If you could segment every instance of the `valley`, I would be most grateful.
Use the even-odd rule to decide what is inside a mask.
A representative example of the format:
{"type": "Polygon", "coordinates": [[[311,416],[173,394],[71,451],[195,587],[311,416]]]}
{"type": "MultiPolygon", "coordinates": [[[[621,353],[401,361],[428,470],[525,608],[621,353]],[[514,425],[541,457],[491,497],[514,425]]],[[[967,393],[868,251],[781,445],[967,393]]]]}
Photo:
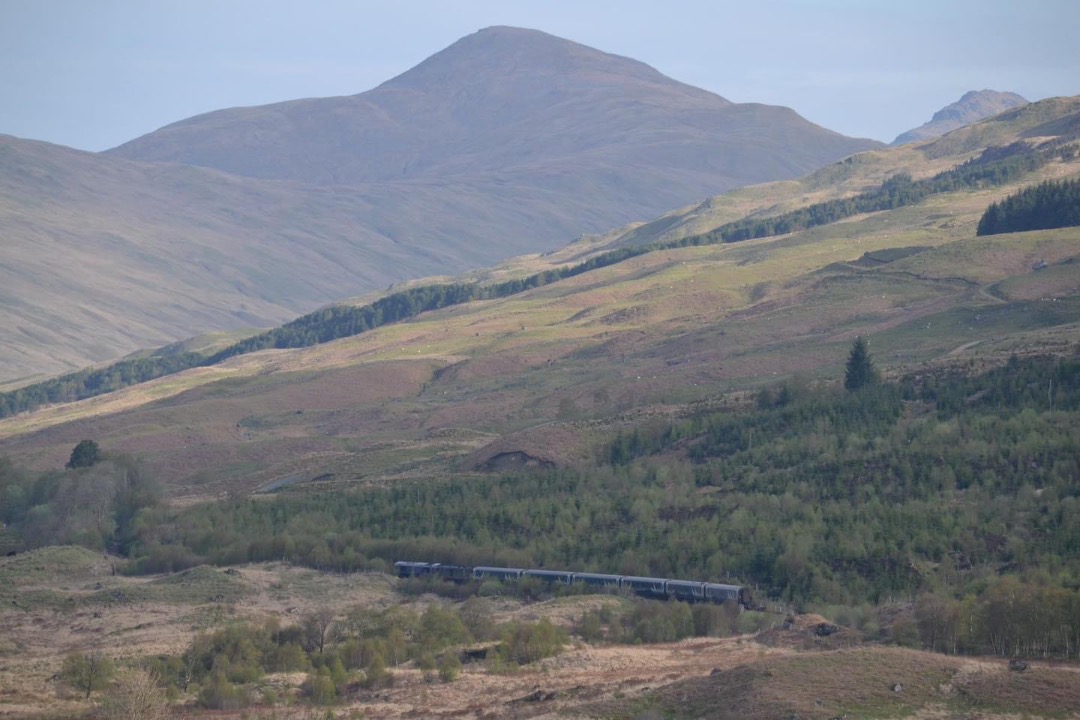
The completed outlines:
{"type": "Polygon", "coordinates": [[[1080,168],[1080,97],[1030,102],[945,134],[892,148],[832,134],[781,108],[736,103],[669,79],[645,65],[529,30],[487,28],[366,94],[220,111],[179,122],[100,155],[1,138],[0,214],[20,248],[5,310],[23,337],[0,362],[0,660],[0,718],[109,717],[141,677],[150,689],[146,717],[626,718],[1078,718],[1080,689],[1080,228],[1066,218],[1056,227],[979,236],[983,214],[1034,187],[1068,205],[1080,168]],[[705,580],[748,587],[754,606],[653,600],[531,580],[395,578],[394,560],[705,580]],[[34,380],[97,359],[99,375],[48,403],[34,380]],[[635,152],[660,174],[622,172],[614,187],[597,180],[626,162],[635,152]],[[34,296],[70,283],[84,315],[34,296]],[[751,178],[719,163],[750,149],[761,152],[751,178]],[[657,158],[672,146],[697,157],[699,174],[657,158]],[[550,147],[522,144],[516,126],[539,138],[542,125],[561,129],[550,147]],[[772,128],[784,142],[731,140],[750,128],[772,128]],[[623,126],[610,118],[616,107],[632,107],[623,126]],[[161,371],[138,383],[136,365],[161,371]],[[562,124],[558,107],[585,121],[562,124]],[[108,364],[138,347],[128,366],[108,364]],[[275,331],[244,327],[290,321],[275,331]],[[537,82],[551,91],[535,106],[537,82]]]}

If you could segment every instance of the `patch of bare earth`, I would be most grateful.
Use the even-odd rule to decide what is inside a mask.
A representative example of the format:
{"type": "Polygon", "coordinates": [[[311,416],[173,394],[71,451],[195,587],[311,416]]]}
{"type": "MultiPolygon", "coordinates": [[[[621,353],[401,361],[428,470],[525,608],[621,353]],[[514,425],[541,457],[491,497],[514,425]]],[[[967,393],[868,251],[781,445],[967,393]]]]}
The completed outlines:
{"type": "Polygon", "coordinates": [[[369,715],[390,718],[536,718],[577,716],[595,703],[613,699],[640,697],[656,688],[691,675],[707,675],[717,668],[728,668],[791,651],[761,647],[743,638],[688,640],[680,643],[644,646],[613,646],[595,647],[580,643],[557,657],[545,660],[512,674],[494,674],[479,666],[467,666],[455,682],[448,684],[426,682],[418,671],[408,668],[395,670],[395,687],[370,693],[361,692],[356,698],[369,715]]]}

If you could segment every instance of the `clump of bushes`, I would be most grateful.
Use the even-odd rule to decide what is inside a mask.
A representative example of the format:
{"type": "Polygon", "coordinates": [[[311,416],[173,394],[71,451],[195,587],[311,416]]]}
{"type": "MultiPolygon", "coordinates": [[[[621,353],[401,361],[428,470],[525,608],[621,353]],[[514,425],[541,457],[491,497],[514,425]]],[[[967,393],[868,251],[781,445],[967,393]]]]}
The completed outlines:
{"type": "Polygon", "coordinates": [[[586,612],[574,629],[587,643],[604,641],[628,644],[672,642],[689,637],[725,637],[747,631],[747,625],[754,625],[749,616],[758,614],[744,613],[734,601],[720,605],[702,603],[693,605],[681,602],[667,602],[655,600],[637,600],[628,606],[619,607],[609,606],[586,612]]]}
{"type": "Polygon", "coordinates": [[[266,674],[276,672],[308,672],[299,694],[313,705],[335,705],[355,690],[384,688],[394,685],[394,667],[413,660],[429,682],[453,682],[462,670],[461,647],[476,641],[500,640],[491,656],[494,669],[503,671],[559,653],[569,641],[566,632],[545,621],[498,626],[491,621],[489,600],[473,598],[453,608],[432,604],[421,613],[399,605],[376,612],[359,606],[341,615],[324,608],[307,613],[296,625],[282,626],[275,620],[260,623],[241,623],[197,635],[183,655],[161,657],[147,663],[173,696],[197,687],[197,704],[205,709],[236,710],[247,707],[259,693],[257,685],[266,674]]]}

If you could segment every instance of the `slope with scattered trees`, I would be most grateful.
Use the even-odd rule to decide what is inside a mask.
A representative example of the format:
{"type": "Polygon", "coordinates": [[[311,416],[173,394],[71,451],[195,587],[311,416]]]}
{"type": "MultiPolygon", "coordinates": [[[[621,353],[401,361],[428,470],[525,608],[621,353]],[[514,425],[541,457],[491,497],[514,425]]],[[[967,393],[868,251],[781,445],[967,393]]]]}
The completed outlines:
{"type": "Polygon", "coordinates": [[[580,263],[488,285],[458,283],[420,286],[390,294],[364,306],[335,305],[310,313],[275,329],[248,338],[207,356],[196,353],[160,353],[149,357],[126,360],[99,370],[81,371],[0,394],[0,418],[35,409],[49,403],[66,402],[87,398],[195,367],[217,364],[228,358],[270,348],[292,348],[305,347],[355,335],[392,323],[404,321],[421,313],[472,301],[507,297],[611,265],[654,251],[748,240],[804,230],[863,213],[887,210],[914,204],[934,194],[1010,183],[1070,149],[1052,142],[1040,150],[1018,142],[1011,146],[987,148],[980,156],[926,180],[915,181],[903,172],[884,181],[878,189],[849,198],[821,203],[776,216],[735,221],[708,232],[670,241],[623,247],[600,253],[580,263]]]}

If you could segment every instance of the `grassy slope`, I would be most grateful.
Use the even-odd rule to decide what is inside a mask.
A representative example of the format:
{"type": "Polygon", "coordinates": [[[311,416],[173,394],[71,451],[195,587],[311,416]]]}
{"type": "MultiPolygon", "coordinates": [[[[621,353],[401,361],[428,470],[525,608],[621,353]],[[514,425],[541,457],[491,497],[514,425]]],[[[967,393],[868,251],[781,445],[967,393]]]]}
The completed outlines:
{"type": "Polygon", "coordinates": [[[501,185],[465,178],[452,182],[389,182],[365,187],[329,188],[230,176],[203,168],[137,163],[14,138],[0,137],[0,225],[4,230],[4,262],[0,264],[0,325],[6,340],[0,351],[0,382],[26,381],[121,357],[139,348],[163,344],[200,332],[275,325],[343,297],[371,291],[405,279],[487,265],[528,250],[558,246],[584,229],[598,229],[631,217],[628,210],[600,209],[583,193],[539,192],[525,182],[501,185]]]}
{"type": "MultiPolygon", "coordinates": [[[[654,253],[513,297],[451,308],[349,339],[301,350],[263,352],[74,404],[0,422],[0,450],[38,467],[61,465],[75,442],[92,436],[106,448],[138,453],[182,496],[279,486],[316,478],[345,483],[469,470],[500,453],[516,451],[559,463],[578,463],[613,429],[655,413],[683,413],[684,404],[793,373],[836,377],[852,336],[870,333],[879,362],[897,371],[927,361],[951,361],[974,355],[1001,356],[1028,348],[1068,346],[1080,319],[1076,260],[1080,254],[1080,229],[974,238],[974,227],[985,206],[1015,187],[933,197],[918,206],[865,216],[781,238],[654,253]],[[930,248],[887,263],[880,249],[930,248]],[[1034,274],[1031,266],[1040,259],[1051,266],[1034,274]]],[[[865,189],[900,168],[927,176],[971,155],[968,141],[947,136],[963,153],[921,164],[922,145],[877,152],[834,166],[801,181],[750,188],[714,201],[715,217],[703,220],[700,207],[651,224],[582,240],[556,254],[518,258],[490,275],[502,277],[530,272],[625,242],[650,240],[728,220],[742,212],[772,212],[865,189]]],[[[1055,163],[1024,182],[1076,173],[1079,165],[1055,163]]],[[[1026,133],[1046,116],[1030,110],[1012,130],[1026,133]]],[[[996,128],[995,141],[1011,139],[996,128]]]]}

